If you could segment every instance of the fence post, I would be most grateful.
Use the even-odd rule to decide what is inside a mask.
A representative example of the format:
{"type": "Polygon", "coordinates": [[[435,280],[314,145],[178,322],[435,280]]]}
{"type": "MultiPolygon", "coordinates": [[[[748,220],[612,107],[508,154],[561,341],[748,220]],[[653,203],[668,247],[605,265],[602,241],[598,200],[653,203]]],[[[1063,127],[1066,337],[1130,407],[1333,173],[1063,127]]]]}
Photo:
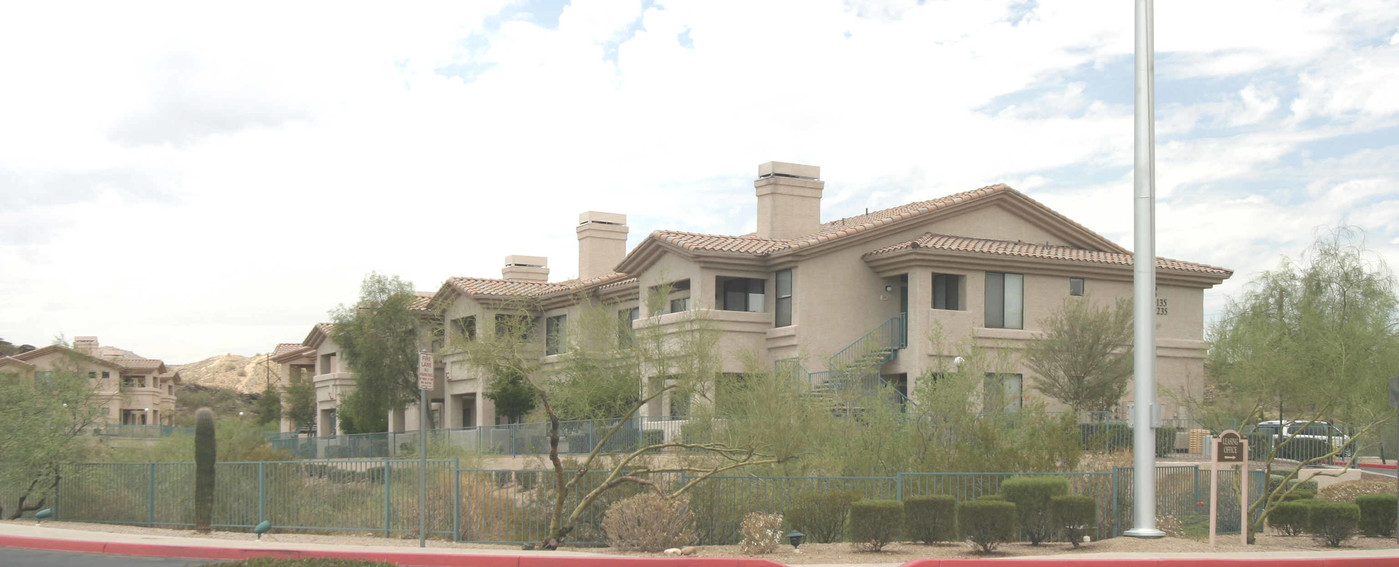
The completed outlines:
{"type": "Polygon", "coordinates": [[[1199,503],[1201,502],[1200,495],[1200,484],[1199,480],[1200,472],[1199,466],[1195,464],[1193,477],[1194,483],[1194,488],[1193,492],[1194,498],[1194,509],[1195,513],[1199,513],[1200,511],[1199,503]]]}
{"type": "Polygon", "coordinates": [[[384,492],[385,496],[384,505],[384,538],[390,537],[391,519],[391,486],[390,481],[391,461],[386,458],[384,462],[384,492]]]}
{"type": "Polygon", "coordinates": [[[259,496],[258,509],[258,524],[266,520],[266,493],[265,470],[265,462],[258,462],[258,492],[259,496]]]}
{"type": "Polygon", "coordinates": [[[1119,471],[1120,467],[1114,466],[1112,472],[1112,511],[1113,537],[1120,536],[1118,522],[1120,513],[1119,504],[1119,471]]]}
{"type": "Polygon", "coordinates": [[[459,493],[460,483],[460,458],[453,458],[453,463],[451,479],[452,484],[453,516],[453,542],[460,542],[460,497],[459,493]]]}
{"type": "Polygon", "coordinates": [[[148,527],[154,527],[155,505],[155,462],[149,463],[148,474],[148,527]]]}

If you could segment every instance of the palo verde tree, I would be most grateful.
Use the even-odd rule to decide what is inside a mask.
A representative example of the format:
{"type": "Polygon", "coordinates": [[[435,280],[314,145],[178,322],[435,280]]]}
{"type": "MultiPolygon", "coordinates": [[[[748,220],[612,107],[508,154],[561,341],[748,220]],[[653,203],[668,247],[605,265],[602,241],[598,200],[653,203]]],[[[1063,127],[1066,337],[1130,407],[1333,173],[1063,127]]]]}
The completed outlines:
{"type": "Polygon", "coordinates": [[[1058,400],[1076,411],[1110,411],[1124,395],[1133,370],[1132,329],[1133,314],[1130,300],[1120,299],[1110,307],[1093,304],[1090,297],[1069,297],[1062,306],[1040,322],[1044,336],[1028,344],[1024,354],[1025,364],[1039,376],[1032,387],[1048,397],[1058,400]]]}
{"type": "Polygon", "coordinates": [[[346,416],[340,421],[357,432],[387,432],[389,412],[401,410],[418,399],[415,379],[418,356],[419,317],[409,309],[417,297],[410,284],[396,277],[372,273],[363,280],[359,301],[353,306],[342,305],[332,312],[333,328],[330,335],[339,347],[344,362],[354,371],[356,387],[342,402],[341,407],[346,416]]]}
{"type": "Polygon", "coordinates": [[[660,442],[640,445],[624,454],[602,458],[609,441],[635,424],[632,419],[642,407],[675,391],[701,391],[699,384],[712,382],[719,373],[717,334],[695,311],[687,320],[671,323],[667,333],[654,332],[650,325],[633,335],[618,333],[618,307],[580,298],[581,306],[566,316],[567,336],[547,338],[536,332],[538,306],[518,303],[497,319],[496,334],[476,337],[454,336],[449,347],[465,353],[469,363],[483,371],[488,379],[499,380],[517,376],[533,391],[548,428],[548,459],[553,471],[552,498],[547,508],[548,528],[540,547],[554,550],[564,543],[591,505],[611,489],[628,484],[646,487],[665,497],[677,497],[713,475],[743,467],[772,463],[777,459],[749,447],[719,442],[660,442]],[[612,413],[617,422],[600,433],[591,450],[566,468],[559,456],[561,414],[575,415],[612,413]],[[542,365],[547,340],[565,340],[566,350],[547,368],[542,365]],[[683,486],[664,486],[654,480],[659,474],[683,471],[693,475],[683,486]],[[570,495],[586,486],[581,483],[596,466],[606,477],[569,504],[570,495]],[[666,450],[693,454],[683,462],[649,458],[666,450]],[[664,376],[642,391],[643,376],[664,376]],[[587,407],[606,398],[611,408],[587,407]],[[609,398],[604,392],[625,391],[624,395],[609,398]]]}
{"type": "Polygon", "coordinates": [[[116,392],[116,384],[103,384],[101,379],[89,378],[84,370],[87,357],[73,352],[47,368],[38,369],[30,376],[0,368],[0,400],[4,400],[4,410],[0,412],[0,427],[5,433],[0,439],[0,485],[15,488],[14,502],[0,502],[0,513],[12,520],[25,513],[41,509],[50,503],[60,479],[60,464],[82,461],[89,447],[84,437],[99,423],[103,414],[102,407],[112,401],[113,395],[105,392],[116,392]]]}
{"type": "Polygon", "coordinates": [[[292,422],[298,430],[308,429],[314,425],[316,416],[316,405],[313,380],[304,369],[293,369],[284,392],[280,396],[282,404],[282,416],[292,422]]]}
{"type": "MultiPolygon", "coordinates": [[[[1399,339],[1396,335],[1396,312],[1399,302],[1395,279],[1382,262],[1364,249],[1363,236],[1357,229],[1341,227],[1324,234],[1298,260],[1284,259],[1278,268],[1258,275],[1242,295],[1229,301],[1219,321],[1210,330],[1209,363],[1213,373],[1214,405],[1230,404],[1228,409],[1245,424],[1272,417],[1309,424],[1320,420],[1347,424],[1354,439],[1350,444],[1304,458],[1301,463],[1329,462],[1393,415],[1388,405],[1388,380],[1399,366],[1399,339]]],[[[1297,469],[1292,469],[1277,488],[1251,506],[1254,511],[1292,491],[1297,469]]],[[[1298,437],[1282,437],[1266,452],[1265,461],[1271,473],[1274,459],[1298,437]]],[[[1261,529],[1268,513],[1257,514],[1254,529],[1261,529]]]]}

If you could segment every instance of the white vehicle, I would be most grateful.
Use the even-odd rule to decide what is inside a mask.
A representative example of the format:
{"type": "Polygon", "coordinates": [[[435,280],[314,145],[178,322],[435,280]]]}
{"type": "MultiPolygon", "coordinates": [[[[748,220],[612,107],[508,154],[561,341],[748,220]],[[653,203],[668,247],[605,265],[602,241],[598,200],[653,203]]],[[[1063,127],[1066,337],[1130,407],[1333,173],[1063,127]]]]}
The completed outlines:
{"type": "Polygon", "coordinates": [[[1285,422],[1277,420],[1259,422],[1255,427],[1255,433],[1275,437],[1279,435],[1279,429],[1286,423],[1286,430],[1281,434],[1286,437],[1296,437],[1300,439],[1314,439],[1329,442],[1331,447],[1338,450],[1345,446],[1345,450],[1338,455],[1342,458],[1348,458],[1353,454],[1354,446],[1347,446],[1352,439],[1338,428],[1326,422],[1318,421],[1313,422],[1289,420],[1285,422]]]}

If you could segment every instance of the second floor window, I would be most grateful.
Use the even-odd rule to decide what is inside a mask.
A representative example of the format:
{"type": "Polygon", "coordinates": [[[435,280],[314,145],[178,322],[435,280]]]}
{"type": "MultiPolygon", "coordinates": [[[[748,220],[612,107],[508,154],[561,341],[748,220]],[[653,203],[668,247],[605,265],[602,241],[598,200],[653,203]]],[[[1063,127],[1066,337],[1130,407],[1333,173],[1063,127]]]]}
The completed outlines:
{"type": "Polygon", "coordinates": [[[621,346],[630,346],[634,344],[635,340],[635,336],[633,328],[633,322],[639,319],[639,307],[633,307],[628,309],[623,309],[618,312],[618,344],[621,346]]]}
{"type": "Polygon", "coordinates": [[[1085,293],[1085,282],[1083,278],[1069,278],[1070,288],[1069,294],[1072,296],[1083,296],[1085,293]]]}
{"type": "Polygon", "coordinates": [[[551,355],[566,352],[567,348],[566,321],[566,314],[546,318],[546,354],[551,355]]]}
{"type": "Polygon", "coordinates": [[[964,277],[960,275],[946,274],[933,274],[933,308],[943,310],[959,310],[963,309],[961,300],[964,277]]]}
{"type": "Polygon", "coordinates": [[[758,312],[765,312],[765,280],[761,279],[717,276],[716,281],[716,305],[720,310],[758,312]]]}
{"type": "Polygon", "coordinates": [[[776,292],[775,309],[775,327],[792,326],[793,318],[793,270],[788,269],[776,272],[775,281],[776,292]]]}
{"type": "Polygon", "coordinates": [[[455,339],[475,340],[476,336],[476,320],[475,316],[467,316],[451,320],[452,331],[455,339]]]}
{"type": "Polygon", "coordinates": [[[985,282],[985,327],[990,328],[1023,329],[1024,303],[1024,274],[987,272],[985,282]]]}

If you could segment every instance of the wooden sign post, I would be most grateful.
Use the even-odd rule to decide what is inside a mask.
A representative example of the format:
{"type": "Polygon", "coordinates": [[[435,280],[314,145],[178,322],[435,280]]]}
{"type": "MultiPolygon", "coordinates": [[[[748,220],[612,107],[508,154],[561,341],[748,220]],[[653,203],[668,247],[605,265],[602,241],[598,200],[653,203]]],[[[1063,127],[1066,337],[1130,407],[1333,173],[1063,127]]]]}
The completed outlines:
{"type": "Polygon", "coordinates": [[[1243,545],[1247,546],[1249,533],[1248,518],[1248,442],[1233,430],[1223,431],[1215,445],[1211,462],[1210,505],[1210,545],[1214,548],[1217,528],[1218,472],[1219,466],[1223,464],[1231,468],[1236,464],[1240,465],[1240,480],[1241,540],[1243,545]]]}

